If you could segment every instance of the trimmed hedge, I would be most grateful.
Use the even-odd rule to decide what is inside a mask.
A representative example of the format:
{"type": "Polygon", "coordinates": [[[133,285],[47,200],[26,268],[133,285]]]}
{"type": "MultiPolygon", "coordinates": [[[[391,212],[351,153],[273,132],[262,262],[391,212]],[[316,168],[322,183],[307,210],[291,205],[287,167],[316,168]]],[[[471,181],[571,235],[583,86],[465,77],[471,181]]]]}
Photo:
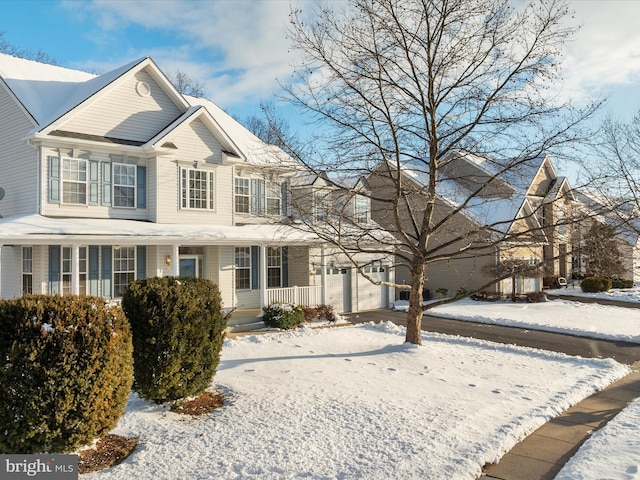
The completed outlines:
{"type": "Polygon", "coordinates": [[[263,316],[262,318],[266,326],[273,328],[278,328],[284,330],[296,329],[305,322],[305,313],[302,307],[294,305],[272,304],[266,307],[263,307],[263,316]]]}
{"type": "Polygon", "coordinates": [[[132,383],[132,342],[129,325],[120,307],[107,307],[103,298],[84,296],[63,296],[29,295],[19,299],[0,301],[0,353],[2,360],[0,371],[0,383],[3,387],[3,393],[0,397],[0,453],[68,452],[90,443],[114,428],[125,410],[132,383]]]}
{"type": "Polygon", "coordinates": [[[605,277],[587,277],[582,280],[580,285],[583,292],[588,292],[592,293],[609,291],[612,287],[612,279],[605,277]]]}
{"type": "Polygon", "coordinates": [[[156,277],[138,280],[131,283],[123,294],[122,307],[131,324],[134,350],[134,390],[143,398],[160,403],[168,401],[173,402],[203,393],[210,385],[217,369],[225,333],[227,317],[222,311],[220,293],[217,286],[207,279],[188,277],[156,277]]]}

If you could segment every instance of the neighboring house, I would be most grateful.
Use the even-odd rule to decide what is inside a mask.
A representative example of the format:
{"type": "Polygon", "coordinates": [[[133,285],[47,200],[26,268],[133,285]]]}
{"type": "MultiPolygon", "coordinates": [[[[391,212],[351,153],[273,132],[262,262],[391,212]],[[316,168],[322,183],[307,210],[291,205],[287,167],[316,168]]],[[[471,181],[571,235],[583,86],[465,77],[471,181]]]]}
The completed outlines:
{"type": "MultiPolygon", "coordinates": [[[[557,225],[564,216],[569,217],[573,200],[570,187],[566,179],[557,175],[548,156],[544,155],[524,162],[517,168],[503,172],[500,162],[479,157],[466,152],[457,152],[443,161],[440,173],[434,223],[443,222],[436,237],[432,238],[430,245],[436,255],[444,256],[442,260],[429,264],[425,278],[425,297],[440,294],[453,295],[460,290],[475,291],[490,282],[499,264],[509,261],[517,261],[532,264],[544,264],[546,270],[533,277],[516,276],[516,293],[539,292],[542,288],[544,275],[567,277],[571,271],[571,254],[569,236],[569,225],[557,225]]],[[[420,211],[425,201],[422,197],[428,176],[417,168],[408,163],[402,171],[405,190],[415,190],[412,196],[414,211],[420,211]]],[[[394,198],[387,166],[382,166],[367,179],[379,200],[394,198]]],[[[393,220],[389,215],[388,202],[374,201],[371,216],[388,230],[394,231],[393,220]]],[[[512,292],[512,279],[508,278],[484,289],[504,294],[512,292]]],[[[396,266],[396,282],[410,282],[408,268],[399,262],[396,266]]]]}
{"type": "Polygon", "coordinates": [[[210,101],[181,95],[149,57],[98,76],[0,54],[0,189],[0,279],[0,298],[11,298],[27,293],[100,295],[106,298],[118,298],[131,280],[153,276],[195,276],[208,278],[219,285],[225,308],[257,308],[276,301],[306,304],[333,303],[342,311],[388,306],[386,287],[363,293],[344,259],[315,236],[288,226],[288,181],[301,167],[280,149],[265,144],[210,101]],[[338,290],[332,275],[348,275],[338,290]]]}
{"type": "Polygon", "coordinates": [[[575,228],[572,235],[573,247],[573,273],[580,276],[588,274],[590,259],[584,247],[585,240],[593,226],[599,224],[609,227],[613,233],[611,240],[617,249],[621,260],[623,271],[619,276],[625,279],[640,283],[640,222],[637,207],[629,202],[616,202],[610,198],[590,192],[580,190],[575,192],[577,207],[586,219],[580,223],[579,228],[575,228]]]}

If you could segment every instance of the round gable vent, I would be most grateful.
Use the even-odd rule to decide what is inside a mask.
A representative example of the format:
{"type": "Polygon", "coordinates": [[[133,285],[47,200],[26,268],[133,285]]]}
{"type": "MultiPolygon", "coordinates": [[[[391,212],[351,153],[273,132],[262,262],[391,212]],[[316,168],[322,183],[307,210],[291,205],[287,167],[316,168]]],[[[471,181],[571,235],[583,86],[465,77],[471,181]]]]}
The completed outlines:
{"type": "Polygon", "coordinates": [[[143,81],[138,81],[136,85],[136,90],[139,95],[143,97],[149,96],[151,92],[151,90],[149,84],[143,81]]]}

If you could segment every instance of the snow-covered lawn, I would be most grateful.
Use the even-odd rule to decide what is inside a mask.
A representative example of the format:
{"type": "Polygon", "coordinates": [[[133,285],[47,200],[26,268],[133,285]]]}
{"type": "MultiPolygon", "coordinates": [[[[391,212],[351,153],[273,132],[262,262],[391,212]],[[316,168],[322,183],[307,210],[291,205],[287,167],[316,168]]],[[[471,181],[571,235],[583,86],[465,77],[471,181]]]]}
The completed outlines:
{"type": "Polygon", "coordinates": [[[629,369],[611,360],[587,359],[470,339],[425,333],[422,348],[403,343],[404,330],[389,323],[315,330],[306,328],[295,332],[245,337],[224,343],[221,363],[213,385],[225,394],[226,405],[209,415],[191,418],[167,412],[164,407],[144,402],[133,395],[115,433],[141,436],[138,448],[122,465],[82,477],[88,479],[270,479],[299,478],[322,479],[364,478],[369,479],[474,479],[480,474],[483,463],[496,461],[523,437],[576,402],[625,375],[629,369]]]}
{"type": "Polygon", "coordinates": [[[617,300],[626,302],[639,303],[640,301],[640,287],[636,287],[627,289],[612,289],[608,292],[594,293],[586,293],[581,290],[579,286],[570,286],[566,288],[548,290],[547,292],[549,296],[560,295],[566,295],[604,299],[611,300],[617,300]]]}
{"type": "Polygon", "coordinates": [[[601,305],[593,303],[582,303],[563,300],[554,300],[538,303],[480,302],[467,299],[434,308],[427,313],[442,317],[465,320],[482,323],[487,323],[550,331],[594,338],[618,340],[640,343],[640,309],[601,305]]]}

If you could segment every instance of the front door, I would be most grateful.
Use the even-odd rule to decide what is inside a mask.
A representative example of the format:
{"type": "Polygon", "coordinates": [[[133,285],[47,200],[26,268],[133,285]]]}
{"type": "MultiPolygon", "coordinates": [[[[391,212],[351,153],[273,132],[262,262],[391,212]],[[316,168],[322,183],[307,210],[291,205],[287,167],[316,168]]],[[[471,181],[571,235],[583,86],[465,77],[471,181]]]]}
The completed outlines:
{"type": "Polygon", "coordinates": [[[179,275],[182,277],[200,277],[199,266],[199,260],[198,256],[180,256],[179,263],[179,275]]]}

